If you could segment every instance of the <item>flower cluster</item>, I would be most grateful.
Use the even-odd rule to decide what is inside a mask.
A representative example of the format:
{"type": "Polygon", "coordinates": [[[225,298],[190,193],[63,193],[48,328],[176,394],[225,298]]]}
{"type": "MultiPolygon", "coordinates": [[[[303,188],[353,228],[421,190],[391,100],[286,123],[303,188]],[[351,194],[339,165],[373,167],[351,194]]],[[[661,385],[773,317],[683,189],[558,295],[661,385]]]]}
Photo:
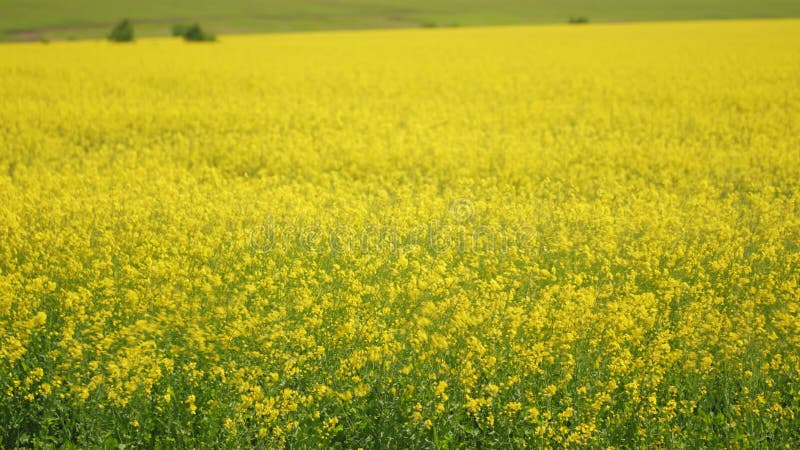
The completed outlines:
{"type": "Polygon", "coordinates": [[[199,47],[157,38],[122,47],[100,42],[0,45],[0,447],[48,446],[182,448],[211,447],[469,448],[482,447],[797,447],[800,443],[800,70],[800,21],[775,21],[575,27],[518,27],[229,37],[221,45],[199,47]],[[370,251],[337,251],[336,245],[316,245],[320,236],[362,237],[365,229],[370,251]],[[429,236],[430,224],[453,239],[446,245],[429,236]],[[291,240],[273,239],[291,226],[291,240]]]}

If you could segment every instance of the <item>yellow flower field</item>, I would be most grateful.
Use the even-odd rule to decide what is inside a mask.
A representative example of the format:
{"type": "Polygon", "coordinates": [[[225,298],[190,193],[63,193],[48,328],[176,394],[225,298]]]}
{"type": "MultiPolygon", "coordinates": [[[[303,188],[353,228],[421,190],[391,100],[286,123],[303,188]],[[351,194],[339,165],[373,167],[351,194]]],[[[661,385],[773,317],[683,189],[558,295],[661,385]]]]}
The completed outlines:
{"type": "Polygon", "coordinates": [[[164,39],[142,40],[130,45],[93,42],[0,45],[0,447],[37,446],[156,448],[237,447],[410,448],[541,447],[797,448],[800,443],[800,20],[782,20],[317,33],[226,37],[211,45],[164,39]]]}

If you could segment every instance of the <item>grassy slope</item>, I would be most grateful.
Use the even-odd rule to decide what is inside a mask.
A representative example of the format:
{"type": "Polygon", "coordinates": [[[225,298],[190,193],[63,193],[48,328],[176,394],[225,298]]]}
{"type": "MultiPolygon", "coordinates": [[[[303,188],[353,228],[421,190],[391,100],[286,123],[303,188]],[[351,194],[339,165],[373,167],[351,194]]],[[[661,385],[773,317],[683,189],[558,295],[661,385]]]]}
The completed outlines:
{"type": "Polygon", "coordinates": [[[425,24],[450,25],[477,25],[562,22],[572,15],[587,16],[593,21],[632,21],[741,18],[746,17],[800,17],[800,0],[479,0],[228,0],[224,2],[216,0],[0,0],[0,39],[35,39],[43,36],[57,38],[103,36],[112,23],[123,17],[128,17],[138,22],[138,33],[148,35],[165,34],[173,22],[196,20],[219,32],[252,32],[358,28],[413,27],[425,24]]]}

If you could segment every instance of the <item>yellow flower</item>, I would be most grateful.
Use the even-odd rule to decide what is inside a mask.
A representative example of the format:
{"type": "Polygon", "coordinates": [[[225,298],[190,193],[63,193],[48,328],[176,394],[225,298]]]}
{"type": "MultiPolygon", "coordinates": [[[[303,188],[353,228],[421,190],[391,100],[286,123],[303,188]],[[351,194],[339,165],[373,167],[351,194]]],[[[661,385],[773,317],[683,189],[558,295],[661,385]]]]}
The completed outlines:
{"type": "Polygon", "coordinates": [[[354,391],[356,396],[359,397],[363,397],[368,394],[370,390],[369,386],[363,383],[360,383],[355,389],[354,391]]]}
{"type": "Polygon", "coordinates": [[[195,404],[196,398],[194,394],[190,394],[184,402],[184,403],[188,405],[189,412],[193,415],[196,414],[197,408],[195,404]]]}
{"type": "MultiPolygon", "coordinates": [[[[800,355],[800,195],[798,60],[800,19],[782,20],[628,24],[623,27],[526,27],[226,37],[219,45],[190,47],[171,39],[153,38],[125,48],[101,42],[0,45],[0,381],[0,403],[21,408],[0,408],[0,424],[18,424],[25,412],[58,409],[62,427],[86,438],[86,416],[109,426],[121,442],[136,442],[135,430],[163,421],[164,441],[197,448],[221,423],[227,448],[252,443],[269,449],[314,442],[332,446],[386,415],[402,415],[406,422],[382,430],[382,442],[403,442],[415,431],[440,442],[462,434],[501,447],[682,447],[688,442],[745,447],[761,442],[792,442],[800,355]],[[710,406],[719,398],[730,398],[730,415],[717,425],[736,443],[703,433],[710,406]]],[[[48,428],[34,419],[28,429],[48,428]]]]}

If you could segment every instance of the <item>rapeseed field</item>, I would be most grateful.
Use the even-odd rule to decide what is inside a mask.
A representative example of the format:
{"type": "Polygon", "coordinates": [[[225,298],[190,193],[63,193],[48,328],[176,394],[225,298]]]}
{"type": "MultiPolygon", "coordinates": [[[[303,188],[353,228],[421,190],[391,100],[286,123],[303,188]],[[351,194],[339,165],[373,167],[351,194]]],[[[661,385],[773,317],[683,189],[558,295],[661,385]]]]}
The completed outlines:
{"type": "Polygon", "coordinates": [[[0,447],[223,448],[567,448],[798,448],[800,432],[800,20],[351,32],[258,36],[224,36],[214,45],[159,39],[117,45],[100,41],[0,45],[0,447]]]}

